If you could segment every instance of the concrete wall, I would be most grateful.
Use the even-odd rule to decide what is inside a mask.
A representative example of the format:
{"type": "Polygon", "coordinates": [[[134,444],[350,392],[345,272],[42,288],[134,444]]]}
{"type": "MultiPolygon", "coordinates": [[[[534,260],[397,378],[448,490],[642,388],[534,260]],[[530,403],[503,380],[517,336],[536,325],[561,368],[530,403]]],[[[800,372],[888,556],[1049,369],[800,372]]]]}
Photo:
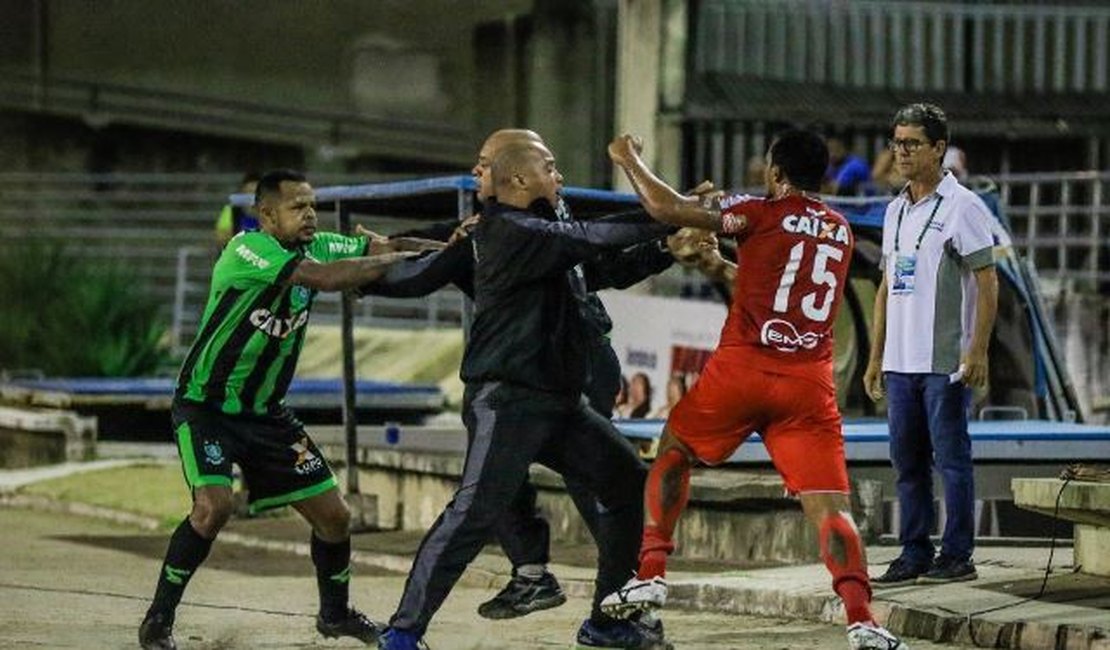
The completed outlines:
{"type": "Polygon", "coordinates": [[[0,110],[0,172],[68,172],[72,173],[129,172],[198,172],[233,172],[240,174],[248,170],[262,170],[278,167],[304,168],[305,153],[295,147],[119,125],[96,129],[80,120],[0,110]]]}
{"type": "Polygon", "coordinates": [[[473,116],[471,30],[475,22],[531,10],[531,0],[482,0],[475,2],[340,0],[322,3],[277,0],[270,2],[225,2],[218,0],[103,0],[96,2],[37,1],[42,15],[24,11],[16,14],[32,32],[39,26],[42,40],[1,51],[7,60],[32,70],[39,66],[50,75],[230,98],[250,98],[267,103],[407,116],[430,116],[466,122],[473,116]]]}
{"type": "MultiPolygon", "coordinates": [[[[760,564],[809,562],[817,559],[817,538],[795,500],[784,498],[781,480],[774,474],[711,470],[695,472],[689,506],[676,531],[677,552],[681,557],[760,564]]],[[[379,526],[389,529],[428,530],[454,493],[463,467],[463,456],[455,453],[401,452],[363,447],[359,449],[359,481],[361,493],[376,496],[379,526]]],[[[539,491],[539,506],[551,525],[552,537],[574,543],[589,542],[589,534],[564,489],[560,478],[545,468],[533,466],[532,479],[539,491]]],[[[872,515],[878,512],[882,493],[870,484],[855,487],[864,503],[857,503],[855,517],[866,536],[878,522],[872,515]]],[[[324,444],[323,451],[332,460],[344,458],[343,448],[324,444]]]]}

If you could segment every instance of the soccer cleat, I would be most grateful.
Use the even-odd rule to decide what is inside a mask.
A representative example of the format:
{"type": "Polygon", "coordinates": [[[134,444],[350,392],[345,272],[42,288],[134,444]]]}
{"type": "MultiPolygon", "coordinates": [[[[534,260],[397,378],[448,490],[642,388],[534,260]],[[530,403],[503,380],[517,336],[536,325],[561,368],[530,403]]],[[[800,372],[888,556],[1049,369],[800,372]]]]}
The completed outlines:
{"type": "Polygon", "coordinates": [[[353,637],[367,644],[375,643],[381,634],[383,627],[372,621],[362,613],[353,608],[348,608],[344,617],[338,620],[330,621],[317,615],[316,622],[316,630],[326,638],[353,637]]]}
{"type": "Polygon", "coordinates": [[[849,626],[847,630],[850,650],[909,650],[909,647],[898,638],[882,627],[867,623],[856,623],[849,626]]]}
{"type": "Polygon", "coordinates": [[[378,646],[379,650],[429,650],[425,642],[414,632],[392,628],[388,628],[378,639],[378,646]]]}
{"type": "Polygon", "coordinates": [[[148,613],[142,622],[138,634],[140,646],[143,650],[178,650],[172,634],[173,618],[164,614],[154,614],[148,613]]]}
{"type": "Polygon", "coordinates": [[[673,650],[673,646],[664,639],[661,622],[653,618],[649,621],[615,620],[600,623],[587,619],[578,630],[576,650],[594,650],[599,649],[622,650],[626,649],[641,650],[673,650]]]}
{"type": "Polygon", "coordinates": [[[635,613],[663,607],[665,603],[667,594],[667,585],[665,579],[657,576],[644,580],[634,577],[623,586],[603,599],[600,606],[603,612],[613,617],[625,619],[629,618],[635,613]]]}
{"type": "Polygon", "coordinates": [[[565,603],[567,599],[554,575],[545,571],[539,579],[531,579],[515,574],[510,581],[494,598],[481,604],[477,610],[480,616],[493,620],[516,618],[533,612],[556,607],[565,603]]]}

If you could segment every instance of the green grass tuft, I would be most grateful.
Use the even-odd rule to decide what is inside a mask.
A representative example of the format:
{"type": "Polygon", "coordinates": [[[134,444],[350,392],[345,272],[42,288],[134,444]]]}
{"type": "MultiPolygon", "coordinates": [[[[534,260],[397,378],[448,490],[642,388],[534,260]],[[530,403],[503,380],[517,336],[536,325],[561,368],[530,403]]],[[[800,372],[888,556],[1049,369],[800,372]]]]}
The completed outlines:
{"type": "Polygon", "coordinates": [[[52,498],[60,501],[75,502],[116,509],[159,519],[164,528],[172,529],[187,515],[191,507],[191,498],[179,465],[175,463],[151,463],[93,471],[33,484],[23,489],[24,493],[52,498]]]}

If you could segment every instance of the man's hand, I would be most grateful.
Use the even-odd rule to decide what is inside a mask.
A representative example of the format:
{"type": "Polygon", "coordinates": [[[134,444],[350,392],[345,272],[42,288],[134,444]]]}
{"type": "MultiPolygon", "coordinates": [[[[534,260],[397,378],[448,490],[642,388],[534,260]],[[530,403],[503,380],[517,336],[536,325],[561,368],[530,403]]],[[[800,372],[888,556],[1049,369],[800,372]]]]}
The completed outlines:
{"type": "Polygon", "coordinates": [[[355,235],[366,237],[369,243],[368,255],[378,255],[380,254],[394,252],[394,248],[390,245],[388,237],[379,234],[366,228],[360,224],[356,224],[355,229],[355,235]]]}
{"type": "Polygon", "coordinates": [[[877,402],[885,396],[885,390],[882,373],[881,362],[869,361],[863,377],[864,388],[866,393],[873,401],[877,402]]]}
{"type": "Polygon", "coordinates": [[[460,240],[468,236],[470,232],[477,224],[480,218],[480,213],[469,216],[457,226],[448,240],[447,244],[451,245],[460,240]]]}
{"type": "Polygon", "coordinates": [[[643,142],[641,138],[627,134],[623,134],[613,139],[608,146],[608,151],[611,161],[618,165],[623,166],[628,164],[638,155],[643,151],[643,142]]]}
{"type": "Polygon", "coordinates": [[[963,380],[966,385],[974,389],[982,389],[987,385],[989,370],[987,356],[985,351],[970,350],[962,356],[961,365],[964,369],[963,380]]]}
{"type": "Polygon", "coordinates": [[[717,250],[718,242],[714,233],[701,229],[686,227],[667,237],[667,245],[673,257],[681,264],[689,266],[697,264],[705,253],[717,250]]]}
{"type": "Polygon", "coordinates": [[[447,246],[443,242],[425,239],[404,237],[390,238],[371,231],[358,223],[355,227],[355,235],[366,237],[369,241],[368,255],[377,255],[395,252],[422,252],[428,250],[441,250],[447,246]]]}

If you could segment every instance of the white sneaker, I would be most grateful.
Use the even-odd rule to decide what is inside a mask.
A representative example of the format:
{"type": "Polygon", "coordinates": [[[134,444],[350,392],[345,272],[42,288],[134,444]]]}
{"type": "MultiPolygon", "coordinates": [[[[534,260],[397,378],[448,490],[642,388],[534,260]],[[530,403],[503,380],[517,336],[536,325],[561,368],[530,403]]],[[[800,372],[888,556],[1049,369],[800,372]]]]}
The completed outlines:
{"type": "Polygon", "coordinates": [[[853,650],[909,650],[909,647],[898,638],[882,627],[863,623],[854,623],[848,627],[847,631],[849,643],[849,647],[853,650]]]}
{"type": "Polygon", "coordinates": [[[665,604],[667,593],[666,581],[660,577],[654,577],[644,581],[634,577],[623,586],[603,599],[600,606],[603,612],[616,618],[627,618],[638,612],[661,608],[665,604]]]}

